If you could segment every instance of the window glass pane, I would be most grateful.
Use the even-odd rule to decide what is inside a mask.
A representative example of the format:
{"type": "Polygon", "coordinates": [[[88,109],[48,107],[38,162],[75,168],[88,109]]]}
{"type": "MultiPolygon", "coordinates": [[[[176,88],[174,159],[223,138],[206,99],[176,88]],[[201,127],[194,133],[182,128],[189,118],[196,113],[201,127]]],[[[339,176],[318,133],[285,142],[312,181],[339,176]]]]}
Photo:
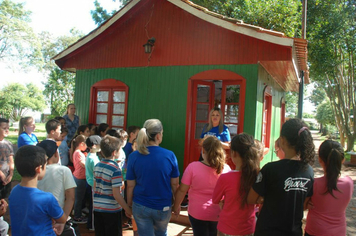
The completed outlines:
{"type": "Polygon", "coordinates": [[[108,104],[106,103],[97,103],[97,113],[108,113],[108,104]]]}
{"type": "Polygon", "coordinates": [[[107,115],[97,115],[96,118],[96,124],[105,123],[107,123],[107,115]]]}
{"type": "Polygon", "coordinates": [[[198,85],[197,88],[197,102],[209,102],[210,94],[210,86],[204,85],[198,85]]]}
{"type": "Polygon", "coordinates": [[[121,126],[121,128],[124,124],[124,117],[122,116],[112,116],[112,126],[121,126]]]}
{"type": "Polygon", "coordinates": [[[199,104],[197,104],[196,116],[196,120],[202,121],[206,121],[208,120],[209,110],[209,105],[199,104]]]}
{"type": "Polygon", "coordinates": [[[115,91],[113,95],[113,101],[116,102],[125,102],[125,92],[123,91],[115,91]]]}
{"type": "Polygon", "coordinates": [[[238,118],[239,106],[237,105],[225,105],[225,112],[224,119],[224,123],[238,123],[238,118]]]}
{"type": "Polygon", "coordinates": [[[124,114],[125,110],[125,104],[114,104],[113,110],[113,114],[124,114]]]}
{"type": "Polygon", "coordinates": [[[240,87],[240,85],[230,85],[226,86],[226,103],[239,103],[240,87]]]}
{"type": "Polygon", "coordinates": [[[225,124],[228,126],[231,137],[235,136],[236,134],[237,136],[237,131],[238,125],[232,124],[225,124]]]}
{"type": "Polygon", "coordinates": [[[108,101],[109,93],[108,91],[98,91],[97,94],[97,101],[103,101],[107,102],[108,101]]]}
{"type": "Polygon", "coordinates": [[[203,127],[207,124],[205,123],[196,123],[195,138],[196,139],[200,139],[200,137],[202,133],[203,127]]]}

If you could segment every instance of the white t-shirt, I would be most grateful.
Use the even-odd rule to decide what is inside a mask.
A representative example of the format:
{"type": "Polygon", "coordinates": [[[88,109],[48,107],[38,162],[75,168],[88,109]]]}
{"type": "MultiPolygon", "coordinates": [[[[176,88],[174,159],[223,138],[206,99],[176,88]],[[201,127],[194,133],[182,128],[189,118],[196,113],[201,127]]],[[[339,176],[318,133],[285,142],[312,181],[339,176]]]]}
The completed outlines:
{"type": "Polygon", "coordinates": [[[63,210],[65,199],[65,190],[76,187],[76,183],[75,182],[72,174],[69,168],[65,166],[62,166],[58,164],[50,164],[52,165],[47,165],[46,170],[45,176],[42,180],[38,181],[38,189],[39,189],[43,191],[52,193],[59,203],[59,204],[63,210]]]}

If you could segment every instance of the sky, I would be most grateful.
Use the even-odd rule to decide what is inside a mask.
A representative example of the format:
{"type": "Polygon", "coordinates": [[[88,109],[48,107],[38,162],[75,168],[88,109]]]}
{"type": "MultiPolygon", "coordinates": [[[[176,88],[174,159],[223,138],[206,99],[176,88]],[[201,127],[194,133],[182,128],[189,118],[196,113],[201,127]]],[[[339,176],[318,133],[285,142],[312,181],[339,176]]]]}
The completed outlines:
{"type": "MultiPolygon", "coordinates": [[[[90,11],[94,9],[94,0],[62,0],[58,1],[46,0],[12,0],[17,3],[25,3],[24,8],[32,12],[30,25],[37,34],[43,31],[47,31],[56,36],[70,35],[69,31],[74,27],[86,34],[97,28],[91,17],[90,11]]],[[[34,69],[25,72],[21,71],[14,71],[5,63],[0,63],[1,78],[0,81],[0,89],[11,82],[26,83],[34,82],[39,87],[43,89],[44,87],[41,82],[45,81],[45,76],[34,69]]],[[[100,0],[100,4],[109,12],[120,7],[121,3],[117,0],[115,2],[112,0],[100,0]]]]}

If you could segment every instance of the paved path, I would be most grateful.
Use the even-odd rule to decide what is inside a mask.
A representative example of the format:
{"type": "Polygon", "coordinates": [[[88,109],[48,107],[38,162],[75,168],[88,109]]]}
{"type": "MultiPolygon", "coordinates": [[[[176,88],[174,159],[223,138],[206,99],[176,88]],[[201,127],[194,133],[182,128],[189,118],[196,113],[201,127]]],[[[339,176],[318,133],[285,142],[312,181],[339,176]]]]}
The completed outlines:
{"type": "MultiPolygon", "coordinates": [[[[347,231],[347,236],[355,236],[356,234],[356,167],[348,167],[344,166],[342,170],[342,175],[347,175],[351,177],[353,179],[354,183],[354,189],[353,196],[348,206],[346,211],[347,231]]],[[[317,155],[316,158],[313,168],[314,166],[314,171],[315,177],[319,177],[323,175],[323,170],[319,164],[317,155]]],[[[315,147],[317,152],[322,141],[319,134],[317,133],[312,133],[313,135],[315,147]]]]}

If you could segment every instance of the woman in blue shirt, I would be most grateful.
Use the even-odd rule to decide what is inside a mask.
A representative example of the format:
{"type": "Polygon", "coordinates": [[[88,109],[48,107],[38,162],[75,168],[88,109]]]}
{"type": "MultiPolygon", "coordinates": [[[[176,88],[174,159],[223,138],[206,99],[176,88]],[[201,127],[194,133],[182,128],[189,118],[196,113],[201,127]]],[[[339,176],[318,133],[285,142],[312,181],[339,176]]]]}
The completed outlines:
{"type": "Polygon", "coordinates": [[[22,119],[21,117],[19,124],[19,128],[18,147],[19,148],[26,145],[33,145],[35,146],[38,142],[38,140],[36,136],[33,132],[35,131],[36,126],[33,117],[23,117],[22,119]]]}

